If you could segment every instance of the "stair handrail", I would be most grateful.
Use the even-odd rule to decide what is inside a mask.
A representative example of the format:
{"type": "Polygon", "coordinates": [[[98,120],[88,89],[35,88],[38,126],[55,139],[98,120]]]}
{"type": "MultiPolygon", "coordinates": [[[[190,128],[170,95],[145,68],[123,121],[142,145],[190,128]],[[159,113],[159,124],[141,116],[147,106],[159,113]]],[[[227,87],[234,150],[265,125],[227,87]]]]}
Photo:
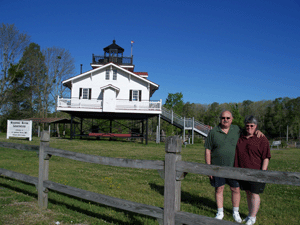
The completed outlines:
{"type": "MultiPolygon", "coordinates": [[[[170,122],[175,122],[180,125],[184,126],[185,124],[185,128],[189,128],[193,127],[193,118],[184,118],[175,113],[174,112],[174,111],[168,109],[162,106],[162,115],[166,117],[172,121],[170,122]],[[185,123],[184,121],[185,119],[185,123]]],[[[194,120],[194,128],[195,128],[207,134],[208,134],[211,128],[207,125],[196,120],[194,120]]]]}
{"type": "Polygon", "coordinates": [[[162,115],[165,116],[170,119],[172,123],[175,122],[178,124],[183,126],[184,125],[183,118],[177,114],[172,110],[170,110],[164,107],[162,107],[162,115]]]}
{"type": "Polygon", "coordinates": [[[202,131],[203,132],[207,134],[208,134],[211,129],[211,127],[202,123],[199,123],[201,122],[195,120],[194,123],[194,128],[195,128],[202,131]],[[199,128],[200,126],[200,129],[199,128]]]}

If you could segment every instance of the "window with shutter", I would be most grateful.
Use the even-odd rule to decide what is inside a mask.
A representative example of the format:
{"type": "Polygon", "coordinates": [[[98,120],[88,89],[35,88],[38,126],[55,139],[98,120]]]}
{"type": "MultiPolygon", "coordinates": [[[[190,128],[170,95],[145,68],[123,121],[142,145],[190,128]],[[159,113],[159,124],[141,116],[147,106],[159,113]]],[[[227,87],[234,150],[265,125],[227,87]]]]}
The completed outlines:
{"type": "Polygon", "coordinates": [[[80,88],[79,98],[82,99],[91,99],[91,88],[80,88]]]}
{"type": "Polygon", "coordinates": [[[137,90],[133,90],[133,95],[132,100],[134,101],[138,101],[138,91],[137,90]]]}
{"type": "Polygon", "coordinates": [[[130,94],[129,99],[131,101],[141,101],[141,90],[130,90],[130,94]]]}

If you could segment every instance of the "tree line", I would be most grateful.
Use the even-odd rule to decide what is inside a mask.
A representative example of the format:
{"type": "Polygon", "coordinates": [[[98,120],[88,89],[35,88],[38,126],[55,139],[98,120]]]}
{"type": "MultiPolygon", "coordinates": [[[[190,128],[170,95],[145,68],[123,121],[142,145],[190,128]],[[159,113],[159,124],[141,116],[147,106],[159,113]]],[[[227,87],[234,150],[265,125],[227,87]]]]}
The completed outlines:
{"type": "MultiPolygon", "coordinates": [[[[224,103],[220,104],[216,102],[209,104],[201,104],[197,103],[183,102],[183,94],[180,92],[174,94],[169,93],[164,105],[167,108],[172,110],[179,115],[186,118],[193,118],[207,125],[214,127],[219,124],[219,115],[224,110],[230,110],[234,116],[233,123],[238,125],[242,128],[244,127],[244,123],[243,123],[245,116],[250,115],[256,116],[259,122],[259,129],[269,138],[281,138],[286,137],[288,126],[288,134],[290,138],[300,138],[300,97],[296,98],[287,98],[289,97],[277,98],[274,100],[264,100],[258,101],[244,100],[243,102],[235,103],[224,103]]],[[[174,128],[166,123],[164,123],[163,128],[169,135],[176,133],[180,134],[180,130],[174,128]]]]}
{"type": "Polygon", "coordinates": [[[74,60],[68,50],[58,47],[50,47],[43,49],[36,43],[31,42],[28,34],[20,32],[13,24],[6,24],[2,23],[0,26],[0,87],[1,94],[0,99],[0,129],[5,131],[7,119],[24,119],[34,117],[47,118],[50,114],[52,118],[57,116],[56,105],[58,95],[63,96],[66,90],[61,84],[62,81],[74,75],[75,66],[74,65],[74,60]]]}

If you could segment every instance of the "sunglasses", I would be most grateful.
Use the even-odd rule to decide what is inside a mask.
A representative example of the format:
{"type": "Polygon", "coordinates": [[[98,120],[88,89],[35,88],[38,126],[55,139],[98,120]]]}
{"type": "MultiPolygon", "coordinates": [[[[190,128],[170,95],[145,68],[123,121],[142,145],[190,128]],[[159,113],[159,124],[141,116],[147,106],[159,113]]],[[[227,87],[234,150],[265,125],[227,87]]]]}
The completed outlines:
{"type": "Polygon", "coordinates": [[[227,119],[228,120],[232,118],[230,117],[221,117],[222,121],[223,120],[227,119]]]}
{"type": "Polygon", "coordinates": [[[256,125],[246,125],[246,127],[251,127],[252,128],[256,125]]]}

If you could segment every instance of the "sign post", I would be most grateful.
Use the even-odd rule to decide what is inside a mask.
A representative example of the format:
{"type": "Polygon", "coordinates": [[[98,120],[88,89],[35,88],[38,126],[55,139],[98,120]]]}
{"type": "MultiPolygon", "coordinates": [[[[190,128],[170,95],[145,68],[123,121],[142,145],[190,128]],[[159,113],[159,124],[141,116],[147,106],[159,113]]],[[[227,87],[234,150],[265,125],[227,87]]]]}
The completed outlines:
{"type": "Polygon", "coordinates": [[[32,121],[28,120],[7,120],[7,139],[9,139],[9,137],[28,137],[30,142],[32,139],[32,121]]]}

